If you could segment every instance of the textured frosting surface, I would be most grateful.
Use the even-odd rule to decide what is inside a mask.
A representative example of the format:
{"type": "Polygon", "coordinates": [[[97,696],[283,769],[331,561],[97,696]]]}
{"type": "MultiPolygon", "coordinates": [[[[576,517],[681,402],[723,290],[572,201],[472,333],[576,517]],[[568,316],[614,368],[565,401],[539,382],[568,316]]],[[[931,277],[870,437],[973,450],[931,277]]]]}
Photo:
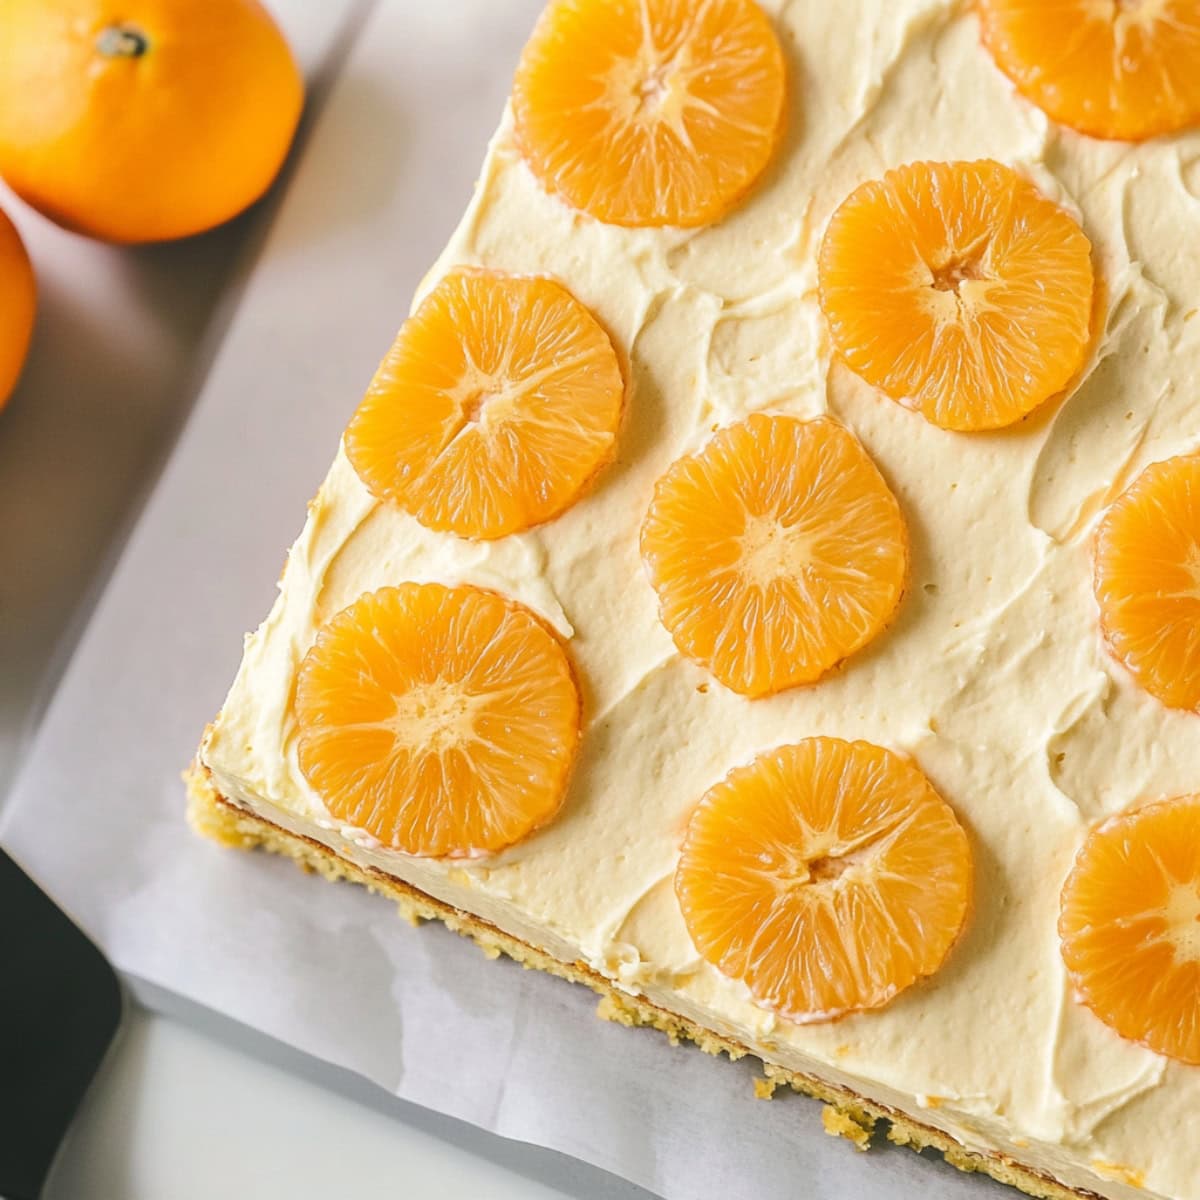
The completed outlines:
{"type": "Polygon", "coordinates": [[[1134,146],[1088,140],[1056,127],[1016,95],[980,45],[976,18],[944,0],[764,0],[787,51],[791,92],[786,138],[761,187],[721,225],[697,231],[627,230],[597,224],[542,193],[514,148],[507,114],[491,146],[473,202],[429,280],[460,263],[557,276],[605,323],[625,357],[631,388],[616,459],[584,499],[547,527],[489,544],[435,534],[370,497],[340,452],[291,551],[273,612],[248,640],[242,667],[202,755],[222,792],[268,818],[400,877],[568,960],[583,959],[609,977],[792,1068],[817,1072],[905,1109],[975,1148],[998,1149],[1106,1196],[1200,1200],[1200,1154],[1191,1125],[1200,1109],[1200,1073],[1122,1041],[1071,999],[1054,933],[1060,887],[1089,822],[1141,799],[1200,790],[1200,715],[1169,711],[1138,689],[1101,646],[1091,584],[1090,538],[1102,507],[1147,463],[1200,445],[1200,133],[1134,146]],[[671,889],[684,820],[706,787],[764,748],[818,734],[865,739],[912,754],[968,828],[977,860],[975,911],[967,933],[941,972],[883,1009],[826,1025],[794,1026],[754,1006],[746,990],[698,959],[671,889]],[[320,624],[364,591],[410,579],[491,586],[530,605],[567,637],[585,687],[585,738],[571,790],[558,821],[496,858],[447,863],[408,859],[331,820],[298,771],[292,701],[296,668],[320,624]],[[860,182],[908,160],[986,157],[1010,163],[1080,218],[1093,244],[1102,301],[1094,350],[1075,390],[1014,429],[996,434],[948,434],[872,391],[831,360],[816,297],[816,249],[831,211],[860,182]],[[638,557],[637,533],[657,476],[718,426],[757,410],[838,417],[859,435],[899,498],[913,539],[910,589],[890,631],[818,685],[753,702],[731,694],[674,651],[638,557]]]}

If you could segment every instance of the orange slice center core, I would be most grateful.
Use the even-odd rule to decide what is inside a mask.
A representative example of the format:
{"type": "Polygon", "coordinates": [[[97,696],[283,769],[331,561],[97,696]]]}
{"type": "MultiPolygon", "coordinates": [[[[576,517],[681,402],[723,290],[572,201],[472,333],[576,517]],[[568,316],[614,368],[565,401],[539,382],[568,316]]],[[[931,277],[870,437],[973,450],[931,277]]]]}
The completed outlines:
{"type": "Polygon", "coordinates": [[[1112,0],[1113,46],[1113,63],[1119,73],[1122,69],[1122,64],[1131,49],[1143,51],[1143,43],[1148,39],[1153,40],[1156,35],[1155,28],[1163,19],[1163,0],[1112,0]]]}
{"type": "Polygon", "coordinates": [[[1200,892],[1186,885],[1175,885],[1169,894],[1164,912],[1167,928],[1167,937],[1173,948],[1177,962],[1200,962],[1200,892]]]}
{"type": "Polygon", "coordinates": [[[692,99],[688,93],[688,74],[682,50],[665,61],[650,45],[644,45],[637,58],[616,60],[608,76],[608,104],[623,123],[649,127],[662,123],[682,132],[682,114],[692,99]]]}
{"type": "Polygon", "coordinates": [[[477,388],[468,393],[462,403],[464,420],[470,425],[479,424],[482,419],[484,406],[492,398],[493,393],[487,389],[477,388]]]}
{"type": "Polygon", "coordinates": [[[672,80],[668,78],[668,68],[660,66],[650,70],[638,84],[635,92],[636,114],[650,120],[656,120],[660,111],[673,89],[672,80]]]}
{"type": "Polygon", "coordinates": [[[814,540],[794,525],[788,527],[772,516],[750,516],[741,538],[741,573],[748,583],[764,588],[782,578],[794,578],[803,574],[813,561],[814,540]]]}
{"type": "Polygon", "coordinates": [[[1190,577],[1194,586],[1183,593],[1187,598],[1200,599],[1200,541],[1190,547],[1183,567],[1190,577]]]}
{"type": "Polygon", "coordinates": [[[836,851],[813,859],[808,866],[810,880],[815,883],[827,883],[835,887],[869,879],[874,875],[877,852],[870,844],[840,851],[836,851]]]}
{"type": "Polygon", "coordinates": [[[880,855],[888,846],[888,839],[895,831],[895,825],[890,825],[859,840],[839,843],[828,836],[814,836],[812,843],[802,848],[780,848],[779,858],[767,852],[760,855],[764,874],[772,877],[780,893],[791,893],[823,885],[825,894],[856,882],[869,884],[877,873],[880,855]]]}
{"type": "Polygon", "coordinates": [[[459,432],[466,430],[486,431],[487,425],[498,418],[502,409],[510,408],[512,401],[520,399],[526,389],[520,385],[515,387],[471,365],[456,391],[464,424],[459,432]]]}
{"type": "Polygon", "coordinates": [[[816,884],[829,884],[833,890],[855,883],[870,883],[879,872],[881,855],[887,850],[901,822],[893,822],[862,837],[839,844],[831,842],[823,846],[819,842],[811,849],[807,866],[809,882],[816,884]]]}
{"type": "Polygon", "coordinates": [[[418,685],[396,699],[395,713],[387,723],[397,740],[403,745],[442,755],[473,741],[473,720],[471,698],[460,685],[440,680],[418,685]]]}
{"type": "Polygon", "coordinates": [[[1162,0],[1112,0],[1112,18],[1119,31],[1126,31],[1130,25],[1139,24],[1144,26],[1151,25],[1162,17],[1164,4],[1162,0]]]}
{"type": "Polygon", "coordinates": [[[958,292],[961,284],[965,281],[979,281],[986,278],[982,266],[980,254],[973,253],[969,256],[954,258],[943,266],[933,269],[933,288],[941,292],[958,292]]]}

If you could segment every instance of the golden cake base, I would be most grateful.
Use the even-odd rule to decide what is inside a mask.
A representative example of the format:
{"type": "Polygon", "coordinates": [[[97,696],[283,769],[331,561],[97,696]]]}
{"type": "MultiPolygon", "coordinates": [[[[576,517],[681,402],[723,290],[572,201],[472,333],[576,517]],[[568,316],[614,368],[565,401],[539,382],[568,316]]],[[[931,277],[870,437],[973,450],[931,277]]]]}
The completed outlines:
{"type": "MultiPolygon", "coordinates": [[[[591,988],[601,997],[597,1016],[629,1026],[649,1026],[665,1033],[673,1045],[686,1038],[711,1055],[727,1054],[735,1060],[754,1053],[742,1045],[618,988],[583,962],[565,963],[506,933],[478,917],[445,904],[409,884],[376,869],[353,864],[315,840],[293,834],[227,800],[216,791],[205,768],[194,764],[185,774],[188,792],[188,819],[194,830],[225,845],[242,849],[261,849],[291,858],[305,871],[317,873],[329,881],[348,880],[395,901],[404,917],[416,926],[423,920],[439,920],[451,930],[473,939],[490,959],[503,954],[521,964],[591,988]]],[[[965,1172],[980,1172],[1040,1200],[1104,1200],[1095,1192],[1070,1188],[1006,1155],[971,1152],[943,1132],[838,1085],[763,1061],[764,1078],[755,1083],[756,1096],[767,1099],[782,1085],[825,1102],[822,1121],[827,1133],[846,1138],[865,1151],[878,1124],[884,1123],[889,1141],[917,1150],[936,1149],[953,1166],[965,1172]]]]}

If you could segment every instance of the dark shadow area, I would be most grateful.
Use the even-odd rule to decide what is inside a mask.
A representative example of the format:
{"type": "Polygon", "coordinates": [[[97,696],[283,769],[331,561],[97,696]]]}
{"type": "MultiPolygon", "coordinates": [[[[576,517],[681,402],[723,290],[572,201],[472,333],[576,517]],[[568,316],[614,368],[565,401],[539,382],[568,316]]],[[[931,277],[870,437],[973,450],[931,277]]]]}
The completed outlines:
{"type": "Polygon", "coordinates": [[[4,963],[4,984],[0,988],[0,1111],[4,1120],[0,1140],[0,1194],[11,1200],[36,1200],[59,1143],[117,1029],[122,1002],[116,977],[100,953],[1,850],[0,855],[0,954],[4,963]]]}

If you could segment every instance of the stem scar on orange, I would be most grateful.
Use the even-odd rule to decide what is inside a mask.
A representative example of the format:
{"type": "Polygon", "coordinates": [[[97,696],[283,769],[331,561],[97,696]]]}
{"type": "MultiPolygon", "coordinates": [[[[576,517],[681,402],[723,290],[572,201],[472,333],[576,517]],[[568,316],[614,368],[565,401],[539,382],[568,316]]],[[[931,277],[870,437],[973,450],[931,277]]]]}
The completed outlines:
{"type": "Polygon", "coordinates": [[[6,0],[0,7],[0,173],[17,194],[47,216],[76,232],[119,243],[152,242],[191,235],[227,221],[260,197],[275,177],[289,149],[303,103],[303,79],[283,35],[258,0],[6,0]]]}
{"type": "Polygon", "coordinates": [[[514,600],[470,586],[407,583],[365,594],[325,625],[299,667],[295,706],[300,770],[333,817],[366,831],[385,846],[416,856],[461,857],[500,851],[552,819],[562,804],[579,739],[580,697],[571,664],[559,639],[538,617],[514,600]]]}
{"type": "Polygon", "coordinates": [[[31,262],[19,234],[7,215],[0,211],[0,409],[6,404],[17,382],[26,358],[34,324],[37,303],[35,278],[31,262]]]}
{"type": "Polygon", "coordinates": [[[834,1020],[846,1013],[883,1006],[902,990],[939,969],[960,934],[970,906],[973,871],[969,840],[953,812],[912,760],[872,743],[818,737],[766,752],[710,789],[691,814],[674,884],[690,936],[701,956],[725,975],[744,982],[758,1003],[797,1023],[834,1020]]]}

